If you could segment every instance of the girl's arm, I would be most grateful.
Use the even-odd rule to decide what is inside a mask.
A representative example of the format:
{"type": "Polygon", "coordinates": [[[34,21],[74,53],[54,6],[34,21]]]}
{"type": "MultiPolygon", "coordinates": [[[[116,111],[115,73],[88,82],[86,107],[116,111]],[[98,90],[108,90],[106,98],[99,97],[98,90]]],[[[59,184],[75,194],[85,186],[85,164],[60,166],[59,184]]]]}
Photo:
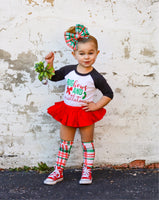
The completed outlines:
{"type": "Polygon", "coordinates": [[[56,74],[54,75],[49,79],[52,81],[59,81],[64,79],[63,75],[64,74],[60,72],[62,71],[58,70],[55,72],[53,65],[54,58],[54,54],[55,53],[51,52],[47,55],[46,54],[45,61],[49,64],[49,68],[53,68],[53,72],[56,74]]]}
{"type": "MultiPolygon", "coordinates": [[[[53,72],[56,74],[54,75],[48,80],[52,81],[56,81],[54,82],[59,81],[60,81],[65,79],[65,75],[74,69],[76,67],[73,65],[69,65],[71,66],[65,66],[57,70],[54,70],[54,68],[53,68],[53,72]]],[[[45,57],[46,62],[49,64],[49,68],[53,67],[54,56],[54,54],[55,53],[51,52],[45,57]]]]}
{"type": "Polygon", "coordinates": [[[107,105],[112,99],[106,96],[103,96],[100,100],[95,103],[96,102],[84,102],[85,104],[83,107],[84,110],[87,111],[95,111],[100,109],[107,105]]]}
{"type": "MultiPolygon", "coordinates": [[[[49,68],[53,67],[54,56],[54,54],[55,53],[51,52],[45,57],[45,61],[49,64],[49,68]]],[[[53,69],[54,69],[55,68],[53,68],[53,69]]],[[[53,72],[54,72],[54,71],[53,70],[53,72]]]]}

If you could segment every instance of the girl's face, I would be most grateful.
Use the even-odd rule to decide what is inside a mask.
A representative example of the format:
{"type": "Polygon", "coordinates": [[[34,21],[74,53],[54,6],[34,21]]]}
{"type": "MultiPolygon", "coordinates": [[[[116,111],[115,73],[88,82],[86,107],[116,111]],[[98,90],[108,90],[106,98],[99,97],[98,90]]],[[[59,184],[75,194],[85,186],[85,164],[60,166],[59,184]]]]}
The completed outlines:
{"type": "Polygon", "coordinates": [[[82,43],[78,43],[78,49],[73,52],[72,53],[75,58],[78,62],[78,63],[81,67],[88,68],[92,67],[92,66],[94,63],[96,59],[99,52],[96,48],[96,46],[94,42],[92,41],[88,41],[90,42],[82,43]]]}

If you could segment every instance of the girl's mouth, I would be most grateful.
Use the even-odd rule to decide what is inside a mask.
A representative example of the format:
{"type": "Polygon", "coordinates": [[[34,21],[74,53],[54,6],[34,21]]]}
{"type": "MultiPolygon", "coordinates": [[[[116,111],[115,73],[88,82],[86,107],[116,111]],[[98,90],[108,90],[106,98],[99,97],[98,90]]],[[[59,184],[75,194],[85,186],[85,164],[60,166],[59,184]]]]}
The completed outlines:
{"type": "Polygon", "coordinates": [[[90,63],[90,61],[86,61],[83,63],[88,64],[90,63]]]}

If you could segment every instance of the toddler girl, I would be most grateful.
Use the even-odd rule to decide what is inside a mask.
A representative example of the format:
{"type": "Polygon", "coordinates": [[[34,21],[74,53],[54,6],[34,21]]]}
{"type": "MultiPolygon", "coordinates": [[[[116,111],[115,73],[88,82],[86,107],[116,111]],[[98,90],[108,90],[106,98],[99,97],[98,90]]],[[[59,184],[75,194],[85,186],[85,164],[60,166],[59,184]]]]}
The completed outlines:
{"type": "MultiPolygon", "coordinates": [[[[82,143],[83,151],[83,166],[82,175],[79,184],[92,184],[92,175],[91,170],[93,166],[93,162],[95,157],[95,152],[93,140],[94,128],[94,123],[102,119],[106,112],[106,111],[103,107],[109,103],[113,97],[113,93],[110,87],[102,75],[97,72],[93,66],[93,65],[99,53],[97,39],[89,34],[87,28],[82,25],[78,24],[77,25],[68,29],[64,34],[66,44],[73,50],[72,54],[77,61],[78,64],[74,65],[68,65],[61,68],[55,71],[55,75],[52,76],[51,81],[59,81],[65,79],[66,84],[65,88],[64,97],[64,101],[58,102],[54,105],[48,108],[48,113],[55,119],[61,123],[60,135],[61,139],[60,146],[56,161],[55,170],[44,180],[44,184],[53,185],[58,182],[63,180],[63,170],[69,157],[75,134],[77,128],[79,128],[82,143]],[[98,88],[101,92],[102,96],[99,101],[93,103],[93,99],[95,92],[98,88]]],[[[53,65],[54,55],[52,51],[45,58],[46,62],[52,67],[53,65]]]]}

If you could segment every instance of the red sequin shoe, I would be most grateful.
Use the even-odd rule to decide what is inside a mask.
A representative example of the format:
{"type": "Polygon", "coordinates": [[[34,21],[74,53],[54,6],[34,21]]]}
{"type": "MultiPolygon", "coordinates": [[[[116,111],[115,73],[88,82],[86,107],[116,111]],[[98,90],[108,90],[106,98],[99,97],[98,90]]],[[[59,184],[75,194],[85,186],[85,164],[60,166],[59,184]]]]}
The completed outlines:
{"type": "Polygon", "coordinates": [[[55,170],[44,180],[44,184],[51,185],[53,185],[57,183],[58,182],[59,182],[63,180],[63,169],[61,167],[55,166],[55,170]]]}
{"type": "Polygon", "coordinates": [[[86,166],[83,166],[82,175],[81,180],[80,178],[79,184],[91,184],[92,182],[92,175],[91,168],[86,166]]]}

